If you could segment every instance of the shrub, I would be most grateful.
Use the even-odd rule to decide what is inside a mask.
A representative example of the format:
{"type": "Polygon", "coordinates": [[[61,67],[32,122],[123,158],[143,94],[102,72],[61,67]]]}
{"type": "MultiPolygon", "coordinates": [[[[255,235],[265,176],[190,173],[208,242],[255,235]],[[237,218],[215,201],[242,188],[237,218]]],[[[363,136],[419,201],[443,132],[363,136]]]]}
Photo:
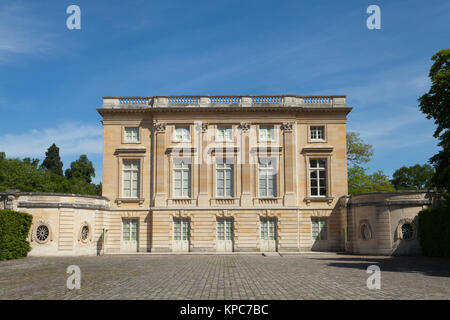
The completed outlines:
{"type": "Polygon", "coordinates": [[[32,221],[32,217],[29,213],[18,212],[10,210],[0,210],[0,260],[6,260],[26,257],[31,248],[29,243],[26,239],[29,232],[32,221]]]}
{"type": "Polygon", "coordinates": [[[442,207],[438,208],[425,209],[419,212],[419,235],[423,254],[428,256],[443,257],[450,257],[450,207],[442,207]]]}

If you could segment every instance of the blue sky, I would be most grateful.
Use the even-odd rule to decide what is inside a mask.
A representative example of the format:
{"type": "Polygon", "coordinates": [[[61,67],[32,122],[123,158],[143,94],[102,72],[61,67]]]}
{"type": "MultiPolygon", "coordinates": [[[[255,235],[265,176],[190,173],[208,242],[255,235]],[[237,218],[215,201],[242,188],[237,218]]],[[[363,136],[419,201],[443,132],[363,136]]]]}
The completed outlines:
{"type": "Polygon", "coordinates": [[[8,157],[34,157],[42,159],[47,148],[54,142],[59,146],[65,167],[84,153],[94,162],[97,174],[96,181],[101,180],[102,152],[102,128],[96,108],[101,106],[101,97],[109,95],[210,94],[279,94],[290,93],[302,95],[331,94],[346,94],[348,104],[354,108],[348,118],[348,131],[359,131],[364,140],[375,147],[375,155],[369,165],[371,171],[381,169],[389,175],[403,165],[424,164],[438,149],[432,135],[435,125],[418,110],[417,98],[428,90],[430,84],[427,76],[434,52],[450,46],[450,1],[443,1],[234,1],[230,0],[188,1],[17,1],[0,1],[0,151],[5,151],[8,157]],[[81,30],[67,30],[66,25],[66,7],[76,3],[81,9],[81,30]],[[366,26],[366,9],[371,3],[381,7],[381,30],[369,30],[366,26]]]}

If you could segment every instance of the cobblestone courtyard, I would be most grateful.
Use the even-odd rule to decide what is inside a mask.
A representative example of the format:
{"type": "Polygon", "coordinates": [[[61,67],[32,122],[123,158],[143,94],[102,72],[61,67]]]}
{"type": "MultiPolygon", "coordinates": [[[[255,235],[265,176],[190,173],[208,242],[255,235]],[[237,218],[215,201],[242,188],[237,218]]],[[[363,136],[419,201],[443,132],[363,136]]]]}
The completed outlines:
{"type": "Polygon", "coordinates": [[[109,255],[98,257],[30,257],[18,260],[0,262],[0,299],[450,299],[450,260],[419,257],[368,257],[333,254],[310,254],[302,255],[265,256],[259,255],[109,255]],[[66,285],[67,276],[66,270],[69,265],[77,265],[81,268],[82,280],[80,290],[67,290],[66,285]],[[370,290],[366,288],[367,266],[377,264],[381,270],[381,290],[370,290]]]}

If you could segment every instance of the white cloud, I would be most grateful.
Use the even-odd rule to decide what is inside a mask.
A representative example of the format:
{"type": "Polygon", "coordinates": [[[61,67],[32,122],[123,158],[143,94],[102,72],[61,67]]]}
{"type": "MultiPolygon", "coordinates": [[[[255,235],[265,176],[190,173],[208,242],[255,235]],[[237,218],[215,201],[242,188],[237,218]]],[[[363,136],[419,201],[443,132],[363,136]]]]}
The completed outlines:
{"type": "Polygon", "coordinates": [[[88,154],[102,154],[102,139],[103,131],[100,126],[86,125],[75,123],[70,123],[66,122],[59,125],[55,128],[34,129],[22,134],[6,134],[0,135],[0,151],[6,152],[7,157],[43,157],[49,146],[54,143],[59,147],[61,156],[88,154]]]}
{"type": "Polygon", "coordinates": [[[39,55],[48,52],[52,46],[52,39],[54,36],[45,30],[44,22],[40,21],[31,13],[30,6],[24,6],[18,3],[0,4],[0,63],[7,63],[14,56],[18,54],[28,54],[39,55]]]}

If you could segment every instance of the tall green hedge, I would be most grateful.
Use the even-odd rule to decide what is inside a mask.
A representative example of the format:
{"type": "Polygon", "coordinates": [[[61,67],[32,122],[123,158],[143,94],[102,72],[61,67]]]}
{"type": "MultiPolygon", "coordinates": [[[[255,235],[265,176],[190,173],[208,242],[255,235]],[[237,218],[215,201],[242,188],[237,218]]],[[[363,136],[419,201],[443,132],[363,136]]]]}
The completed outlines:
{"type": "Polygon", "coordinates": [[[450,207],[441,207],[439,208],[426,209],[419,212],[419,235],[423,254],[428,256],[443,257],[450,257],[450,207]]]}
{"type": "Polygon", "coordinates": [[[31,249],[30,245],[26,238],[29,232],[32,221],[32,217],[29,213],[18,212],[10,210],[0,210],[0,260],[6,260],[20,258],[27,256],[27,254],[31,249]]]}

